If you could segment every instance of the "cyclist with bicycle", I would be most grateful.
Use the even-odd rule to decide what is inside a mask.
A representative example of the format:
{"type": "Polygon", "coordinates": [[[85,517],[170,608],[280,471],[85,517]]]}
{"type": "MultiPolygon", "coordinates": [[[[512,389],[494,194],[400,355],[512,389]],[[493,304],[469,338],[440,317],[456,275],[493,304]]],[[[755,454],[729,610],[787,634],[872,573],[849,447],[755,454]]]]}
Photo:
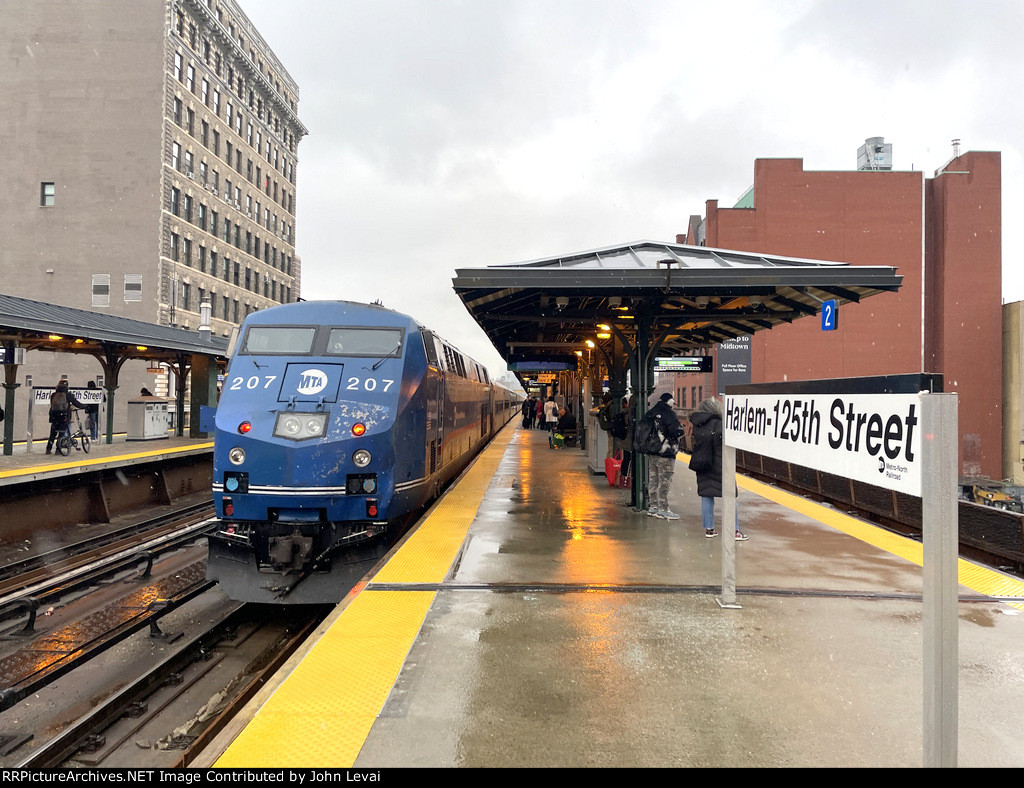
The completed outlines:
{"type": "Polygon", "coordinates": [[[50,398],[49,417],[50,425],[50,431],[45,454],[51,454],[54,442],[69,429],[71,411],[72,407],[82,408],[86,407],[69,391],[67,380],[62,379],[57,385],[55,390],[50,398]]]}

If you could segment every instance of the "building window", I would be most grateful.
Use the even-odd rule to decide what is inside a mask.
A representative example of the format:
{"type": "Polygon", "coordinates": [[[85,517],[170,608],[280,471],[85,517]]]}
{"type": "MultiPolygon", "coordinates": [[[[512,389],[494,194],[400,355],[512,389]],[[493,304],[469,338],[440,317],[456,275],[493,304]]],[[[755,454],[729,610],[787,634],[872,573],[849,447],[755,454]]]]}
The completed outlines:
{"type": "Polygon", "coordinates": [[[190,136],[194,136],[194,121],[195,115],[193,110],[190,107],[186,112],[186,129],[190,136]]]}
{"type": "Polygon", "coordinates": [[[175,97],[173,103],[173,118],[175,123],[180,126],[182,121],[182,103],[179,98],[175,97]]]}
{"type": "Polygon", "coordinates": [[[201,85],[201,99],[204,105],[209,106],[209,82],[207,78],[203,78],[201,85]]]}
{"type": "Polygon", "coordinates": [[[55,203],[55,184],[52,182],[42,182],[40,192],[40,206],[45,207],[53,207],[55,203]]]}
{"type": "Polygon", "coordinates": [[[110,274],[94,274],[92,277],[92,306],[97,307],[105,307],[109,306],[109,298],[110,278],[110,274]]]}
{"type": "Polygon", "coordinates": [[[211,276],[217,276],[217,253],[212,251],[210,253],[210,268],[209,272],[211,276]]]}
{"type": "Polygon", "coordinates": [[[190,223],[192,222],[193,198],[189,195],[184,195],[184,209],[183,218],[190,223]]]}
{"type": "Polygon", "coordinates": [[[126,274],[124,277],[124,302],[137,302],[142,301],[142,274],[126,274]]]}
{"type": "Polygon", "coordinates": [[[195,83],[195,68],[190,64],[187,68],[185,86],[189,91],[194,93],[195,83]]]}
{"type": "Polygon", "coordinates": [[[180,171],[181,165],[181,148],[180,144],[175,142],[176,143],[172,143],[172,154],[171,163],[173,168],[180,171]]]}
{"type": "Polygon", "coordinates": [[[170,253],[171,258],[175,261],[180,261],[180,237],[176,234],[172,232],[170,239],[171,246],[170,253]]]}
{"type": "Polygon", "coordinates": [[[191,151],[186,151],[184,155],[184,171],[187,176],[192,176],[194,172],[194,157],[191,151]]]}
{"type": "Polygon", "coordinates": [[[191,286],[187,283],[182,283],[181,294],[181,309],[187,311],[191,311],[190,299],[191,293],[191,286]]]}
{"type": "Polygon", "coordinates": [[[172,214],[176,216],[179,215],[180,205],[180,190],[176,188],[171,188],[171,196],[170,205],[172,214]]]}
{"type": "Polygon", "coordinates": [[[205,231],[207,227],[207,205],[200,203],[197,213],[198,214],[197,219],[198,226],[205,231]]]}
{"type": "Polygon", "coordinates": [[[180,83],[182,76],[183,61],[181,54],[176,53],[174,57],[174,76],[180,83]]]}
{"type": "Polygon", "coordinates": [[[205,273],[206,271],[206,254],[207,250],[204,246],[200,245],[199,248],[198,261],[198,265],[200,272],[205,273]]]}

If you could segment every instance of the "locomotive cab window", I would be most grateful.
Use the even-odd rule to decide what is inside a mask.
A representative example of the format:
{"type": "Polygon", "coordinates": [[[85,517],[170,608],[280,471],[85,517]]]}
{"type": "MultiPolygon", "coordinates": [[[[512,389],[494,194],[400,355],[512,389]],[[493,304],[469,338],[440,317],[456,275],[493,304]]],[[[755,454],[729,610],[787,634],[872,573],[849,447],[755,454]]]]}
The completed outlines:
{"type": "Polygon", "coordinates": [[[331,328],[328,338],[326,350],[327,355],[387,357],[400,357],[404,332],[400,329],[385,329],[345,327],[331,328]]]}
{"type": "Polygon", "coordinates": [[[288,326],[251,326],[247,332],[241,352],[261,354],[310,354],[316,332],[316,327],[288,326]]]}

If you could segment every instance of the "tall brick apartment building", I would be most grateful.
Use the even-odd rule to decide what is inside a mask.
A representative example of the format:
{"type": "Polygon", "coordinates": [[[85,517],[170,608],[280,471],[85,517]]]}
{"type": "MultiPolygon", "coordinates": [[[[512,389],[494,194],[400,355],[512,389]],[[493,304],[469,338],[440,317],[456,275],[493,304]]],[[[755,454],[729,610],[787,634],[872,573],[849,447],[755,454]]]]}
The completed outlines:
{"type": "MultiPolygon", "coordinates": [[[[297,116],[299,88],[235,0],[78,0],[70,1],[4,0],[0,25],[0,184],[0,289],[7,294],[194,330],[199,326],[201,301],[211,303],[213,332],[226,335],[249,312],[298,299],[301,261],[294,255],[297,147],[306,130],[297,116]]],[[[75,386],[99,371],[88,359],[45,360],[30,352],[24,372],[44,365],[50,385],[53,369],[72,374],[75,386]]]]}
{"type": "Polygon", "coordinates": [[[717,200],[707,200],[704,221],[691,222],[685,241],[715,247],[848,262],[852,264],[896,266],[904,277],[902,290],[843,308],[838,331],[822,332],[816,320],[805,320],[752,337],[751,380],[755,382],[927,372],[944,373],[947,391],[959,393],[960,475],[1002,477],[1001,177],[999,152],[968,152],[954,158],[930,179],[924,173],[881,170],[808,172],[800,159],[757,159],[752,190],[735,208],[719,208],[717,200]]]}

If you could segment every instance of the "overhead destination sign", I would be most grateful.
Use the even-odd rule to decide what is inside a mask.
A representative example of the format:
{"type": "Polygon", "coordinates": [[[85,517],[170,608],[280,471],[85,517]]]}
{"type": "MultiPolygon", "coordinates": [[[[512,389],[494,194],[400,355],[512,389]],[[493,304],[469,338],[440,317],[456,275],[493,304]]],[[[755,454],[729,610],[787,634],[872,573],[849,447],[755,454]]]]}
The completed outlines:
{"type": "Polygon", "coordinates": [[[659,357],[655,359],[654,372],[696,372],[709,373],[713,371],[713,358],[709,356],[680,356],[676,357],[659,357]]]}
{"type": "Polygon", "coordinates": [[[921,496],[921,399],[919,394],[811,394],[781,393],[777,394],[731,394],[726,396],[724,426],[727,445],[878,486],[914,495],[921,496]]]}

